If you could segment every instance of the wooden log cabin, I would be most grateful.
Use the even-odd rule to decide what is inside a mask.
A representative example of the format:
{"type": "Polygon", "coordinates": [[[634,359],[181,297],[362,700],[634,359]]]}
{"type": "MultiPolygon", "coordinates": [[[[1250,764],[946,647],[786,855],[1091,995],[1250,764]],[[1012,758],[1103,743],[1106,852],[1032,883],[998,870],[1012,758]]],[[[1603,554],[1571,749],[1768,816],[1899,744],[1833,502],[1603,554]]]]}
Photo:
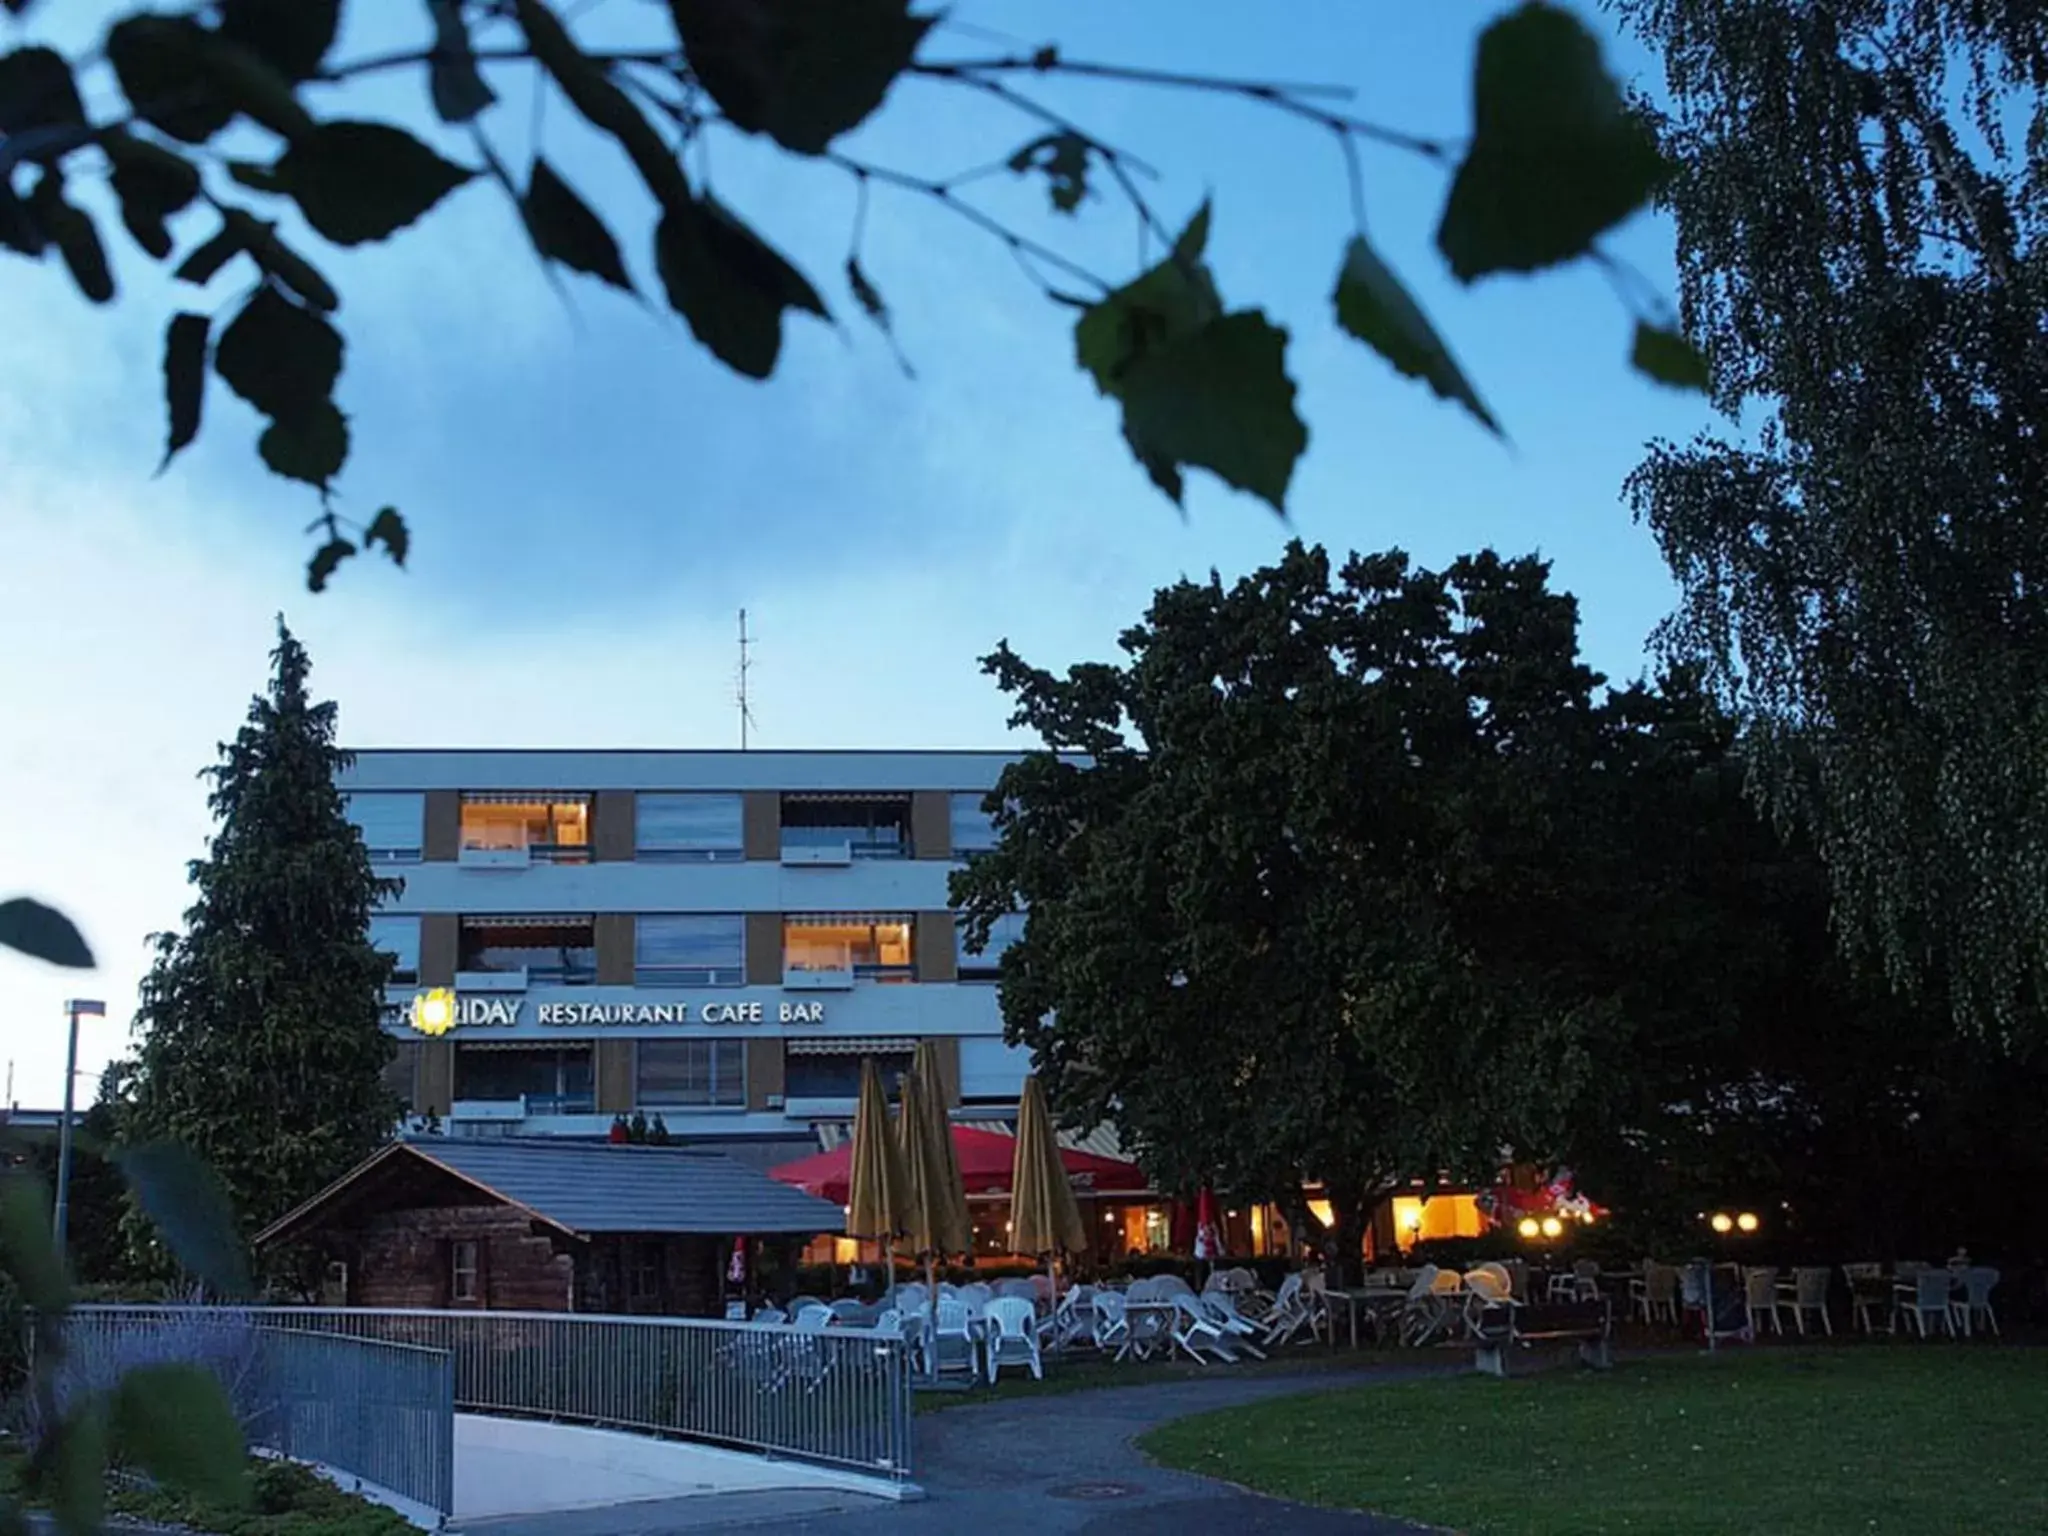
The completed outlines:
{"type": "Polygon", "coordinates": [[[420,1137],[393,1143],[256,1235],[258,1247],[303,1245],[317,1253],[335,1280],[322,1300],[341,1305],[380,1308],[448,1308],[711,1316],[720,1313],[724,1266],[735,1236],[808,1238],[844,1230],[841,1208],[780,1183],[720,1152],[692,1148],[515,1139],[420,1137]]]}

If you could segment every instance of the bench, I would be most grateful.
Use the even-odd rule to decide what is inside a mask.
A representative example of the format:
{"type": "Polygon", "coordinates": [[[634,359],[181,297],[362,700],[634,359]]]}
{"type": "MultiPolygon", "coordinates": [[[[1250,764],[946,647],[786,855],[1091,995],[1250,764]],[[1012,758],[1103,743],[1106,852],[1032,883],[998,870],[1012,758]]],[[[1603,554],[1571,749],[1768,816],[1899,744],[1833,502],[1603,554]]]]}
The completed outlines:
{"type": "Polygon", "coordinates": [[[1574,1341],[1580,1362],[1596,1369],[1611,1368],[1611,1303],[1605,1298],[1597,1300],[1524,1303],[1489,1307],[1478,1312],[1472,1322],[1477,1370],[1500,1377],[1508,1376],[1508,1354],[1517,1346],[1564,1340],[1574,1341]]]}

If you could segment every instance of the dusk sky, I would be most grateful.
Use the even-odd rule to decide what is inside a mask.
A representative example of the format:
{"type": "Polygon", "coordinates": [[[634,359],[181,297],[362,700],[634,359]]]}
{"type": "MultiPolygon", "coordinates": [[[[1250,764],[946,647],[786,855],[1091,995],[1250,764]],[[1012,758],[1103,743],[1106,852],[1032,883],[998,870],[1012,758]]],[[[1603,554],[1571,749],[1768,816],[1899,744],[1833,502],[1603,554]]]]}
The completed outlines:
{"type": "MultiPolygon", "coordinates": [[[[97,973],[59,972],[0,950],[0,1043],[21,1105],[54,1105],[62,1093],[62,998],[104,997],[109,1018],[87,1023],[80,1064],[94,1071],[124,1046],[149,932],[177,925],[210,827],[198,774],[244,717],[281,611],[312,652],[316,689],[339,702],[344,740],[361,745],[734,747],[735,612],[751,615],[755,744],[771,748],[1003,746],[1006,708],[976,663],[1001,638],[1048,666],[1105,656],[1161,583],[1255,568],[1295,535],[1342,550],[1401,546],[1430,566],[1485,546],[1552,559],[1554,582],[1580,598],[1587,659],[1617,681],[1635,677],[1673,591],[1649,534],[1630,523],[1618,490],[1650,437],[1686,438],[1710,420],[1702,401],[1648,385],[1626,369],[1630,317],[1591,267],[1458,289],[1431,244],[1447,172],[1389,148],[1363,148],[1372,235],[1444,332],[1513,439],[1508,447],[1334,330],[1328,295],[1351,220],[1342,157],[1324,132],[1254,104],[1207,95],[1059,81],[1029,88],[1161,171],[1147,194],[1172,226],[1213,195],[1211,254],[1227,302],[1262,306],[1285,327],[1312,442],[1293,483],[1291,524],[1197,472],[1184,519],[1128,457],[1115,410],[1074,367],[1070,314],[1045,300],[1000,245],[927,200],[876,188],[862,262],[891,303],[913,381],[859,314],[841,279],[855,198],[845,175],[722,135],[709,146],[713,188],[815,278],[841,322],[791,321],[779,376],[764,386],[725,373],[655,300],[648,201],[619,157],[551,100],[539,127],[550,160],[610,215],[647,305],[569,275],[567,308],[542,275],[503,196],[480,179],[389,243],[345,255],[305,242],[343,294],[349,358],[338,396],[355,433],[342,510],[401,507],[416,539],[409,570],[358,559],[318,598],[303,586],[315,497],[266,473],[253,451],[259,419],[214,382],[203,437],[163,477],[159,336],[173,306],[227,306],[243,278],[223,275],[203,297],[164,278],[105,216],[122,299],[104,311],[84,304],[59,266],[0,256],[1,791],[16,810],[0,849],[0,895],[33,894],[72,913],[100,956],[97,973]]],[[[1499,4],[1302,0],[1278,7],[1200,0],[959,0],[925,55],[980,56],[1058,39],[1068,57],[1354,87],[1358,115],[1444,138],[1465,132],[1472,42],[1499,4]]],[[[1000,103],[914,79],[846,146],[872,162],[936,176],[999,160],[1039,130],[1000,103]]],[[[1075,222],[1045,212],[1043,185],[1001,174],[976,184],[981,205],[1119,281],[1135,272],[1135,222],[1106,185],[1075,222]]],[[[308,92],[313,111],[433,127],[419,77],[406,73],[357,92],[308,92]]],[[[424,5],[357,0],[337,59],[425,42],[424,5]]],[[[495,74],[506,105],[487,119],[500,153],[522,168],[533,148],[526,80],[495,74]]],[[[1611,242],[1667,294],[1672,286],[1669,228],[1646,216],[1611,242]]],[[[112,9],[74,1],[40,7],[31,35],[91,38],[112,9]]],[[[579,6],[588,38],[629,37],[656,12],[635,0],[579,6]]],[[[176,225],[182,251],[212,231],[196,211],[176,225]]],[[[1626,78],[1648,61],[1618,38],[1611,57],[1626,78]]],[[[438,140],[450,158],[477,163],[465,135],[438,140]]]]}

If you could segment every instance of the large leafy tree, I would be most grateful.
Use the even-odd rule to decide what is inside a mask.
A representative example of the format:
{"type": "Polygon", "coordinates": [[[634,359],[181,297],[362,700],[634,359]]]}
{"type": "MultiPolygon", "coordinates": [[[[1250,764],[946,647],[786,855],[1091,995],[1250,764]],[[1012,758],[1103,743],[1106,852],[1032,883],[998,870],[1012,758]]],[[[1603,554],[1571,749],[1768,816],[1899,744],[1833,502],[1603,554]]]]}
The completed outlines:
{"type": "Polygon", "coordinates": [[[374,877],[359,835],[345,815],[334,777],[349,759],[335,744],[335,706],[308,696],[309,659],[299,643],[281,623],[268,688],[252,702],[247,722],[208,773],[217,828],[207,855],[190,867],[197,896],[181,933],[162,935],[137,1008],[139,1047],[122,1085],[121,1130],[125,1141],[168,1139],[188,1145],[216,1169],[250,1231],[314,1193],[389,1137],[401,1108],[382,1080],[394,1047],[380,1024],[390,959],[368,943],[368,918],[394,883],[374,877]]]}
{"type": "Polygon", "coordinates": [[[1338,1215],[1338,1253],[1355,1255],[1359,1216],[1412,1175],[1492,1176],[1509,1150],[1541,1156],[1560,1146],[1590,1058],[1614,1029],[1611,966],[1597,958],[1615,861],[1601,834],[1599,759],[1612,727],[1594,675],[1577,660],[1575,603],[1547,589],[1542,563],[1480,554],[1433,574],[1395,553],[1353,559],[1334,574],[1325,554],[1293,544],[1279,563],[1226,587],[1218,578],[1162,589],[1142,622],[1123,635],[1124,662],[1083,664],[1058,677],[1001,648],[984,663],[1044,745],[1007,770],[992,797],[1000,845],[954,878],[974,938],[1003,911],[1027,909],[1026,931],[1000,961],[1006,1033],[1031,1048],[1059,1111],[1072,1122],[1112,1121],[1151,1172],[1173,1189],[1215,1183],[1238,1195],[1297,1204],[1303,1180],[1322,1182],[1338,1215]]]}
{"type": "MultiPolygon", "coordinates": [[[[336,392],[345,359],[338,293],[306,252],[391,239],[474,180],[495,183],[540,260],[630,293],[652,286],[720,363],[753,378],[776,370],[786,316],[833,317],[826,295],[707,184],[704,145],[728,136],[755,137],[853,184],[857,196],[843,304],[887,330],[891,313],[860,252],[871,191],[933,199],[1016,256],[1046,294],[1073,312],[1078,363],[1119,410],[1133,455],[1176,501],[1187,469],[1202,468],[1280,508],[1307,437],[1285,364],[1288,332],[1254,306],[1226,303],[1202,257],[1209,214],[1155,208],[1143,188],[1153,169],[1038,98],[1039,83],[1055,79],[1154,91],[1205,91],[1289,115],[1342,147],[1356,234],[1332,258],[1331,307],[1338,327],[1493,430],[1499,426],[1444,340],[1367,238],[1363,146],[1419,155],[1451,172],[1436,245],[1459,281],[1539,270],[1600,253],[1597,240],[1647,202],[1666,169],[1651,137],[1605,68],[1598,40],[1569,9],[1529,0],[1497,17],[1476,46],[1471,130],[1461,143],[1404,132],[1350,115],[1340,91],[1072,59],[1054,44],[1001,56],[955,45],[939,14],[912,14],[908,0],[668,0],[625,19],[605,9],[606,46],[588,41],[591,21],[550,0],[428,0],[410,7],[418,42],[391,52],[337,57],[345,21],[375,8],[336,0],[225,0],[116,17],[98,48],[75,57],[32,43],[0,56],[0,246],[31,259],[61,258],[86,299],[111,302],[116,285],[85,183],[104,174],[132,242],[205,295],[168,321],[163,344],[168,460],[201,431],[209,374],[267,418],[258,451],[273,472],[318,488],[323,509],[308,578],[316,591],[359,546],[378,545],[402,564],[410,535],[396,509],[346,520],[328,498],[353,444],[336,392]],[[1022,143],[1003,162],[906,168],[872,163],[846,143],[907,78],[970,93],[1013,121],[1022,143]],[[1053,216],[1078,216],[1099,192],[1127,206],[1141,233],[1136,273],[1102,273],[1061,252],[1058,237],[1016,230],[976,203],[974,181],[1003,171],[1044,181],[1053,216]],[[562,174],[561,126],[572,120],[631,164],[648,197],[643,207],[592,208],[562,174]],[[563,103],[546,152],[510,166],[492,138],[503,114],[537,94],[563,103]],[[408,71],[437,126],[364,120],[349,108],[352,87],[408,71]],[[613,231],[651,214],[648,268],[635,275],[613,231]]],[[[1653,379],[1694,386],[1701,371],[1656,300],[1637,299],[1633,362],[1653,379]]],[[[4,0],[5,10],[34,17],[37,0],[4,0]]]]}
{"type": "Polygon", "coordinates": [[[2048,1207],[2048,1144],[2034,1108],[2048,1089],[2048,1053],[1956,1039],[1939,992],[1908,999],[1849,963],[1830,934],[1827,872],[1810,837],[1779,837],[1748,796],[1737,729],[1683,672],[1615,700],[1630,723],[1611,759],[1626,776],[1608,810],[1628,858],[1628,902],[1618,904],[1606,933],[1626,1029],[1573,1127],[1570,1159],[1648,1252],[1687,1251],[1704,1239],[1697,1213],[1734,1202],[1764,1210],[1777,1252],[1831,1261],[1845,1256],[1938,1257],[1958,1243],[2013,1259],[2037,1256],[2048,1207]]]}
{"type": "Polygon", "coordinates": [[[1804,824],[1826,861],[1842,933],[1900,984],[1923,984],[1997,1039],[2031,1027],[2048,973],[2048,569],[2048,136],[2048,9],[1957,0],[1623,0],[1621,10],[1666,61],[1665,146],[1682,169],[1667,194],[1677,217],[1684,321],[1712,362],[1715,398],[1743,427],[1684,446],[1656,444],[1629,487],[1682,586],[1681,606],[1661,637],[1673,655],[1703,661],[1715,688],[1749,723],[1748,759],[1773,812],[1804,824]]]}

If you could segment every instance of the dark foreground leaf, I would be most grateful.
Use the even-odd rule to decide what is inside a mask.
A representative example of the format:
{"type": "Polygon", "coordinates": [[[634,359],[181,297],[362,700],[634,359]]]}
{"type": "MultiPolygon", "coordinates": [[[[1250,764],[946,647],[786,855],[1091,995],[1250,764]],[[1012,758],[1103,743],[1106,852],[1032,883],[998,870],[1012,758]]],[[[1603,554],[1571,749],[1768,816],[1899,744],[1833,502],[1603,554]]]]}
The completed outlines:
{"type": "Polygon", "coordinates": [[[529,188],[521,203],[522,213],[533,242],[541,255],[628,292],[634,291],[615,240],[598,215],[541,157],[534,160],[529,188]]]}
{"type": "Polygon", "coordinates": [[[0,902],[0,945],[12,948],[55,965],[77,969],[91,969],[96,962],[82,935],[71,921],[53,908],[29,898],[21,897],[0,902]]]}
{"type": "Polygon", "coordinates": [[[243,398],[272,420],[294,421],[304,419],[329,398],[342,366],[343,338],[324,319],[267,286],[259,289],[222,334],[215,350],[215,371],[243,398]]]}
{"type": "Polygon", "coordinates": [[[155,1142],[116,1149],[113,1155],[135,1197],[181,1265],[215,1291],[233,1299],[249,1293],[249,1269],[226,1188],[215,1172],[185,1146],[172,1142],[155,1142]]]}
{"type": "Polygon", "coordinates": [[[1348,245],[1332,299],[1340,327],[1376,351],[1404,375],[1427,382],[1438,396],[1458,402],[1491,431],[1500,432],[1498,423],[1478,396],[1443,341],[1399,279],[1362,237],[1355,237],[1348,245]]]}
{"type": "Polygon", "coordinates": [[[834,138],[858,125],[879,107],[892,83],[905,69],[936,17],[910,15],[909,0],[670,0],[670,9],[693,74],[727,117],[739,128],[768,135],[784,147],[805,154],[822,154],[834,138]]]}
{"type": "Polygon", "coordinates": [[[210,317],[185,311],[173,316],[166,330],[163,367],[169,425],[165,453],[158,473],[168,466],[174,456],[196,438],[201,423],[210,331],[210,317]]]}
{"type": "Polygon", "coordinates": [[[133,1367],[122,1378],[114,1396],[111,1419],[112,1447],[126,1460],[133,1461],[159,1483],[221,1507],[234,1508],[247,1504],[250,1493],[246,1452],[241,1427],[221,1385],[210,1371],[192,1364],[162,1363],[133,1367]]]}
{"type": "Polygon", "coordinates": [[[1709,388],[1710,376],[1705,358],[1682,334],[1639,321],[1635,329],[1631,360],[1633,366],[1651,379],[1676,388],[1704,392],[1709,388]]]}
{"type": "Polygon", "coordinates": [[[24,1169],[0,1167],[0,1272],[11,1278],[30,1307],[50,1312],[62,1309],[69,1301],[69,1286],[64,1264],[54,1244],[50,1200],[41,1180],[24,1169]]]}
{"type": "Polygon", "coordinates": [[[476,172],[450,162],[402,129],[374,122],[336,121],[322,124],[293,143],[273,168],[278,181],[318,233],[340,245],[354,245],[383,239],[421,217],[449,193],[472,178],[476,172]]]}
{"type": "Polygon", "coordinates": [[[1646,123],[1628,109],[1602,58],[1599,41],[1575,15],[1544,0],[1530,0],[1490,25],[1479,40],[1475,70],[1473,140],[1448,194],[1437,237],[1439,247],[1461,282],[1502,271],[1532,271],[1584,255],[1596,237],[1643,206],[1669,170],[1646,123]]]}
{"type": "Polygon", "coordinates": [[[656,230],[656,262],[672,308],[686,320],[693,334],[726,365],[751,378],[764,379],[772,374],[779,355],[784,311],[796,309],[829,319],[825,305],[810,282],[778,252],[709,196],[666,212],[656,230]]]}
{"type": "Polygon", "coordinates": [[[366,547],[381,545],[393,563],[403,569],[409,552],[409,529],[395,507],[385,506],[375,515],[365,530],[364,543],[366,547]]]}

